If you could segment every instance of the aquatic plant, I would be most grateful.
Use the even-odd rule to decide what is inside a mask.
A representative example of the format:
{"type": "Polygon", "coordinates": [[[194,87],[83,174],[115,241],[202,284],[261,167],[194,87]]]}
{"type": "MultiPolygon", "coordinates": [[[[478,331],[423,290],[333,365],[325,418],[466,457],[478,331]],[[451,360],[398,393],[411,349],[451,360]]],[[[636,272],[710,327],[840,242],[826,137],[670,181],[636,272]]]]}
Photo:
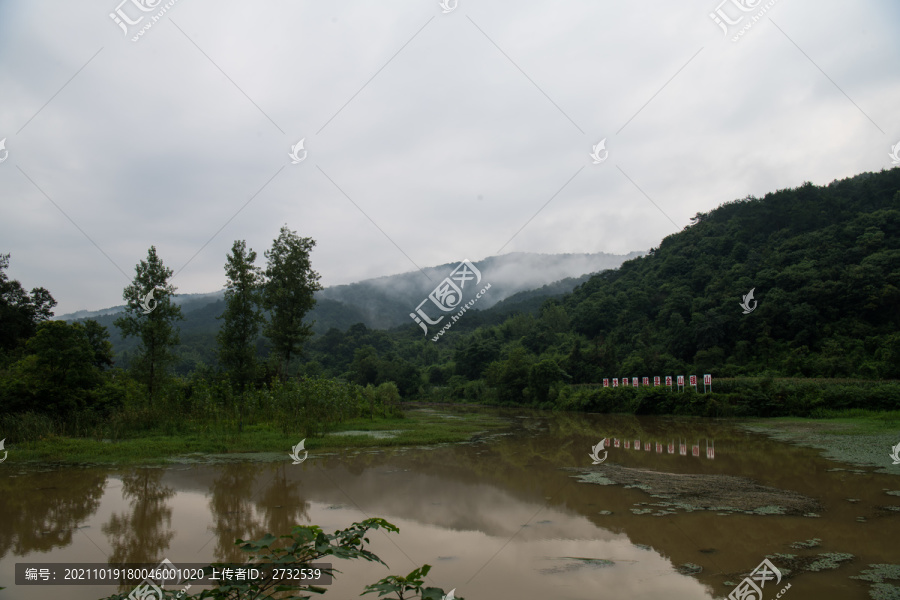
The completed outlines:
{"type": "Polygon", "coordinates": [[[813,538],[802,542],[795,542],[790,544],[790,547],[796,549],[808,549],[815,548],[821,545],[821,539],[817,538],[813,538]]]}

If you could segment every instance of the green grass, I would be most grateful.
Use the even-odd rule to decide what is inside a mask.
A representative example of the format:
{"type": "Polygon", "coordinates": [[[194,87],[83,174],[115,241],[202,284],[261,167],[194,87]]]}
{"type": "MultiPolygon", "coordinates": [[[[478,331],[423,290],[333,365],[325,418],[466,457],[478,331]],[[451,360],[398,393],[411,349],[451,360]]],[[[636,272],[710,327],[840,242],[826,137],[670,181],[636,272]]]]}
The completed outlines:
{"type": "Polygon", "coordinates": [[[877,434],[895,431],[900,428],[900,410],[888,411],[876,411],[856,408],[839,410],[818,409],[812,418],[788,417],[780,417],[753,422],[765,428],[767,420],[772,427],[778,427],[778,423],[808,423],[829,425],[820,429],[822,434],[839,435],[877,434]]]}
{"type": "MultiPolygon", "coordinates": [[[[240,453],[272,452],[286,455],[303,437],[283,433],[277,424],[263,423],[246,426],[241,434],[233,425],[188,422],[179,427],[181,433],[161,430],[150,430],[119,441],[108,441],[52,435],[6,448],[11,451],[9,463],[33,461],[66,464],[149,464],[162,463],[173,457],[191,454],[230,454],[238,458],[240,453]]],[[[308,437],[304,447],[311,452],[363,447],[387,447],[466,442],[476,433],[496,430],[506,426],[506,422],[497,417],[483,413],[468,413],[452,415],[446,412],[411,410],[401,418],[377,417],[373,419],[363,417],[346,421],[332,428],[330,432],[351,431],[378,431],[395,430],[399,432],[395,438],[378,439],[365,435],[308,437]]]]}

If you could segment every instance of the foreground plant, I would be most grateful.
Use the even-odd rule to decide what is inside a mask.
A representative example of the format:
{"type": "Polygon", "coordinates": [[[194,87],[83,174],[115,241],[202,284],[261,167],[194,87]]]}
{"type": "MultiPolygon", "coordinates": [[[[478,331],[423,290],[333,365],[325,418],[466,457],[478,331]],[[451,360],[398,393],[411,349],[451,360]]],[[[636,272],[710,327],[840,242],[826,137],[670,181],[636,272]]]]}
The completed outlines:
{"type": "Polygon", "coordinates": [[[406,600],[416,598],[423,600],[465,600],[461,597],[457,597],[452,593],[445,596],[443,589],[432,587],[424,587],[424,578],[432,567],[427,564],[411,572],[405,577],[392,575],[366,587],[366,591],[362,595],[378,592],[380,598],[394,592],[399,600],[406,600]],[[410,592],[414,595],[404,595],[410,592]]]}
{"type": "MultiPolygon", "coordinates": [[[[132,591],[124,594],[115,594],[101,600],[309,600],[312,594],[324,594],[328,588],[310,585],[286,584],[271,575],[273,567],[309,568],[310,564],[325,557],[344,559],[362,559],[388,565],[364,546],[369,543],[368,530],[383,529],[389,532],[399,532],[399,528],[381,518],[371,518],[326,535],[319,526],[295,526],[290,535],[275,536],[270,533],[255,541],[235,540],[241,551],[248,553],[247,563],[270,575],[244,581],[230,581],[188,596],[185,590],[161,590],[148,593],[132,591]],[[290,540],[285,545],[271,546],[280,540],[290,540]]],[[[444,600],[444,591],[439,588],[423,588],[422,577],[426,576],[432,566],[424,565],[405,577],[389,576],[367,587],[365,593],[379,592],[379,597],[395,592],[399,600],[418,598],[425,600],[444,600]]],[[[202,569],[208,574],[229,566],[225,563],[213,563],[202,569]]],[[[332,568],[322,568],[323,573],[333,576],[341,571],[332,568]]]]}

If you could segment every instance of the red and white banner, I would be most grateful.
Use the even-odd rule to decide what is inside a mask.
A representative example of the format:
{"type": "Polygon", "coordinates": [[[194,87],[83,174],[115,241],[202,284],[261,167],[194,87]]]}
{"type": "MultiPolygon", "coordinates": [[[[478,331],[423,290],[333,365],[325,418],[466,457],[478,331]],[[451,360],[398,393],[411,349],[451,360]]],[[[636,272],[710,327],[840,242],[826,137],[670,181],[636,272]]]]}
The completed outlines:
{"type": "Polygon", "coordinates": [[[697,379],[696,375],[691,375],[690,378],[690,385],[695,386],[697,385],[697,379]]]}
{"type": "Polygon", "coordinates": [[[634,440],[634,449],[636,450],[640,450],[640,440],[638,439],[636,440],[634,440]]]}
{"type": "Polygon", "coordinates": [[[704,385],[711,385],[711,374],[705,374],[704,377],[704,385]]]}
{"type": "Polygon", "coordinates": [[[666,386],[671,387],[672,385],[672,380],[673,380],[672,376],[666,376],[665,380],[666,382],[666,386]]]}
{"type": "Polygon", "coordinates": [[[674,454],[675,452],[675,446],[674,442],[670,442],[667,448],[668,454],[674,454]]]}
{"type": "Polygon", "coordinates": [[[677,383],[679,386],[683,386],[684,384],[684,376],[682,375],[678,376],[677,377],[677,383]]]}
{"type": "Polygon", "coordinates": [[[659,386],[660,384],[660,376],[655,376],[654,379],[654,386],[659,386]]]}
{"type": "Polygon", "coordinates": [[[649,442],[645,442],[644,446],[644,450],[646,451],[650,451],[651,447],[651,443],[649,442]]]}
{"type": "Polygon", "coordinates": [[[656,453],[662,453],[663,447],[661,443],[657,442],[656,443],[656,453]]]}
{"type": "Polygon", "coordinates": [[[613,440],[615,449],[620,447],[620,440],[617,438],[613,440]]]}
{"type": "Polygon", "coordinates": [[[634,388],[638,387],[639,383],[638,377],[633,377],[632,380],[632,384],[634,388]]]}
{"type": "Polygon", "coordinates": [[[605,388],[609,387],[609,380],[608,378],[604,378],[603,381],[603,387],[605,388]]]}
{"type": "Polygon", "coordinates": [[[612,383],[612,387],[616,388],[617,387],[619,386],[619,382],[618,378],[613,378],[612,383]]]}
{"type": "Polygon", "coordinates": [[[699,457],[700,449],[699,443],[692,447],[692,455],[695,457],[699,457]]]}
{"type": "Polygon", "coordinates": [[[649,386],[649,377],[643,377],[642,385],[645,386],[649,386]]]}

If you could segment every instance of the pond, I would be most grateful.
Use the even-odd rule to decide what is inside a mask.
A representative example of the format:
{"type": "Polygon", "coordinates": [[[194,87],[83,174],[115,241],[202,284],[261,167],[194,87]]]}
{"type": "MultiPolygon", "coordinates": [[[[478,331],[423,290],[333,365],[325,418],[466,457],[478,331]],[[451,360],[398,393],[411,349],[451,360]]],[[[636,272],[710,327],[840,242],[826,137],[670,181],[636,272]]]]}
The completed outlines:
{"type": "Polygon", "coordinates": [[[358,450],[316,455],[295,466],[289,456],[231,455],[149,468],[57,468],[0,464],[0,587],[0,598],[93,600],[123,590],[113,586],[14,586],[15,562],[79,563],[158,562],[166,558],[176,564],[242,561],[233,541],[289,532],[294,524],[317,524],[328,533],[370,517],[382,517],[400,527],[400,533],[370,532],[371,549],[388,564],[336,561],[340,572],[323,598],[347,600],[387,574],[405,574],[426,562],[433,566],[427,582],[468,599],[565,600],[607,598],[686,599],[725,598],[768,554],[783,580],[762,581],[766,600],[791,583],[782,597],[791,600],[836,598],[869,599],[869,583],[852,578],[871,564],[900,563],[900,478],[834,462],[814,450],[777,442],[728,421],[491,410],[508,421],[510,427],[463,444],[358,450]],[[603,437],[607,439],[595,465],[590,454],[603,437]]]}

